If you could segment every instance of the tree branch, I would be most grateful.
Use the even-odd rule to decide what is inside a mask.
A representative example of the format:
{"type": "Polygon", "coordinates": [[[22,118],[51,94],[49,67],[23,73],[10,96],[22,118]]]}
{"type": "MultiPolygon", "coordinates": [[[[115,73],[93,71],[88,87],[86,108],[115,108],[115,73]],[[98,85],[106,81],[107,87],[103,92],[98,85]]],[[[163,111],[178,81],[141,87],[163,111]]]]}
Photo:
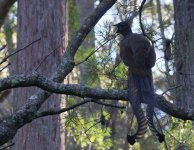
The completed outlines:
{"type": "MultiPolygon", "coordinates": [[[[35,86],[40,88],[46,91],[53,92],[51,93],[64,94],[78,96],[83,98],[86,97],[94,98],[99,99],[109,99],[109,98],[113,100],[123,99],[127,99],[127,97],[125,93],[123,96],[123,92],[118,90],[104,90],[100,88],[91,88],[87,87],[77,84],[63,84],[55,82],[51,80],[47,79],[40,75],[36,74],[27,76],[21,75],[17,75],[8,77],[0,80],[0,91],[3,91],[12,88],[24,87],[35,86]]],[[[32,99],[34,98],[32,97],[31,97],[32,99]]]]}
{"type": "Polygon", "coordinates": [[[152,43],[153,45],[154,42],[145,32],[142,22],[141,18],[142,16],[143,7],[146,1],[147,0],[143,0],[139,8],[139,19],[140,27],[144,36],[148,38],[152,43]]]}
{"type": "Polygon", "coordinates": [[[35,119],[46,116],[55,115],[60,114],[67,111],[71,110],[77,107],[87,103],[92,101],[90,100],[86,100],[81,102],[80,102],[70,106],[70,107],[57,110],[55,109],[51,109],[47,111],[45,111],[38,113],[34,116],[34,120],[35,119]]]}
{"type": "Polygon", "coordinates": [[[126,107],[125,106],[121,106],[115,105],[110,104],[99,101],[93,101],[94,103],[105,106],[119,109],[126,109],[126,107]]]}
{"type": "Polygon", "coordinates": [[[127,107],[123,106],[119,106],[105,103],[101,102],[97,99],[89,99],[85,100],[81,102],[77,103],[66,108],[58,109],[60,110],[52,109],[45,111],[37,113],[34,117],[34,119],[36,119],[42,117],[53,115],[57,115],[73,109],[75,109],[75,108],[85,104],[89,102],[93,102],[98,104],[100,105],[104,105],[104,106],[116,108],[120,109],[124,109],[127,107]]]}
{"type": "Polygon", "coordinates": [[[0,65],[8,60],[8,58],[9,58],[14,55],[20,52],[21,51],[25,50],[26,48],[37,42],[41,40],[41,38],[36,39],[38,40],[33,41],[25,46],[19,49],[17,49],[12,53],[7,56],[6,56],[0,61],[0,65]]]}
{"type": "MultiPolygon", "coordinates": [[[[78,49],[81,44],[90,31],[91,31],[98,21],[104,14],[108,9],[112,7],[116,0],[103,0],[84,22],[83,24],[73,37],[70,43],[65,52],[62,62],[56,71],[53,75],[51,79],[52,80],[56,82],[62,82],[67,75],[72,71],[75,65],[74,62],[74,56],[78,49]]],[[[25,125],[26,124],[32,121],[37,111],[38,111],[42,104],[52,93],[47,92],[41,90],[30,97],[25,105],[16,112],[16,113],[0,122],[0,145],[2,145],[7,142],[14,137],[18,129],[25,125]]]]}
{"type": "MultiPolygon", "coordinates": [[[[97,99],[118,100],[123,100],[125,101],[129,99],[130,101],[130,98],[128,98],[129,93],[125,90],[119,90],[111,89],[107,90],[99,88],[91,88],[87,87],[77,84],[63,84],[55,82],[51,80],[47,79],[40,75],[36,74],[29,76],[27,76],[21,75],[9,77],[0,80],[0,91],[6,90],[12,88],[23,87],[36,86],[44,90],[54,93],[72,95],[84,98],[85,97],[97,99]]],[[[168,114],[180,119],[187,120],[193,120],[194,118],[194,111],[190,112],[187,111],[182,108],[179,108],[175,105],[167,101],[162,95],[157,95],[156,93],[156,102],[157,106],[156,107],[168,114]]],[[[29,105],[30,108],[34,105],[29,105]]],[[[29,109],[27,106],[25,109],[29,109]]],[[[35,99],[37,97],[33,98],[31,99],[35,99]]]]}

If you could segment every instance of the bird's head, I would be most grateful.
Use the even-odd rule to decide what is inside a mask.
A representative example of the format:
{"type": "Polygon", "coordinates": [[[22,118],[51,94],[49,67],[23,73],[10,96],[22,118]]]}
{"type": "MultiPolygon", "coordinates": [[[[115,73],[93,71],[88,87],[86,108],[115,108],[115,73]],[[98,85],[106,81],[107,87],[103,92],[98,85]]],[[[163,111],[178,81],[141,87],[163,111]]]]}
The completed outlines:
{"type": "Polygon", "coordinates": [[[125,21],[123,21],[117,24],[113,25],[114,26],[116,27],[116,33],[123,34],[121,35],[132,33],[131,28],[129,22],[125,21]]]}

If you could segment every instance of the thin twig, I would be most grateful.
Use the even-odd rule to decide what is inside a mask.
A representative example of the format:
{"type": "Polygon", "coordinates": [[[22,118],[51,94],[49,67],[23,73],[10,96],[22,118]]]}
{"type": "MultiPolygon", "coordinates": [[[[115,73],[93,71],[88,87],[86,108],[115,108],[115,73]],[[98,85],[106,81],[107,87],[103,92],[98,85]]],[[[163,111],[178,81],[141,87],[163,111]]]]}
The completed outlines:
{"type": "Polygon", "coordinates": [[[109,107],[111,107],[121,109],[126,109],[126,107],[124,106],[119,106],[105,103],[98,101],[92,101],[95,103],[109,107]]]}
{"type": "Polygon", "coordinates": [[[155,43],[160,40],[165,40],[167,38],[159,38],[153,41],[155,42],[155,43]]]}
{"type": "Polygon", "coordinates": [[[1,72],[6,68],[12,64],[10,63],[9,63],[1,69],[0,68],[0,72],[1,72]]]}
{"type": "Polygon", "coordinates": [[[142,16],[142,12],[144,4],[145,4],[146,0],[143,0],[139,8],[139,19],[140,27],[144,36],[147,37],[151,42],[153,46],[154,42],[154,41],[146,34],[141,20],[142,16]]]}
{"type": "Polygon", "coordinates": [[[177,86],[171,87],[166,90],[161,94],[162,96],[166,93],[171,90],[173,90],[182,86],[183,85],[179,85],[177,86]]]}
{"type": "Polygon", "coordinates": [[[127,107],[121,106],[119,106],[108,104],[101,102],[100,102],[95,99],[88,99],[83,101],[70,106],[70,107],[57,110],[55,109],[51,109],[47,111],[40,112],[35,115],[34,119],[47,116],[53,115],[57,115],[70,110],[74,109],[79,106],[80,106],[89,102],[94,102],[101,105],[112,107],[121,109],[125,109],[127,107]]]}
{"type": "Polygon", "coordinates": [[[178,142],[180,141],[171,134],[171,133],[166,130],[163,130],[168,134],[173,138],[174,138],[175,141],[177,141],[177,143],[181,144],[181,142],[178,142]]]}
{"type": "Polygon", "coordinates": [[[0,49],[0,51],[4,50],[5,49],[7,45],[3,45],[0,49]]]}
{"type": "Polygon", "coordinates": [[[97,122],[101,119],[99,118],[97,119],[95,119],[91,121],[89,121],[85,123],[84,124],[84,125],[88,124],[92,122],[97,122]]]}
{"type": "Polygon", "coordinates": [[[12,143],[9,144],[5,146],[0,148],[0,150],[4,150],[11,147],[12,146],[16,144],[12,142],[12,143]]]}
{"type": "Polygon", "coordinates": [[[50,55],[61,47],[62,46],[59,46],[53,50],[41,61],[35,69],[35,71],[34,69],[35,73],[42,64],[50,55]]]}
{"type": "Polygon", "coordinates": [[[42,117],[53,115],[57,115],[62,113],[73,109],[77,107],[87,103],[92,101],[90,100],[87,100],[80,102],[70,106],[71,107],[65,108],[63,108],[58,110],[54,109],[49,109],[51,110],[41,112],[36,114],[34,118],[35,119],[42,117]]]}
{"type": "Polygon", "coordinates": [[[115,38],[115,37],[119,35],[117,34],[113,36],[107,40],[97,48],[93,51],[83,60],[77,63],[76,66],[77,66],[85,62],[86,61],[95,53],[108,42],[115,38]]]}
{"type": "Polygon", "coordinates": [[[189,76],[194,75],[194,74],[187,73],[179,72],[180,75],[184,75],[189,76]]]}
{"type": "Polygon", "coordinates": [[[41,38],[40,38],[36,40],[23,47],[20,49],[19,49],[5,57],[4,57],[0,63],[1,64],[5,62],[5,60],[6,62],[8,58],[23,50],[35,43],[41,40],[41,38]]]}
{"type": "Polygon", "coordinates": [[[99,121],[95,123],[86,130],[85,131],[84,133],[86,134],[86,132],[87,132],[93,127],[100,123],[102,121],[99,121]]]}
{"type": "Polygon", "coordinates": [[[90,139],[90,137],[86,132],[85,133],[86,129],[80,120],[78,118],[78,122],[79,121],[81,125],[84,130],[84,132],[88,140],[92,143],[90,139]]]}

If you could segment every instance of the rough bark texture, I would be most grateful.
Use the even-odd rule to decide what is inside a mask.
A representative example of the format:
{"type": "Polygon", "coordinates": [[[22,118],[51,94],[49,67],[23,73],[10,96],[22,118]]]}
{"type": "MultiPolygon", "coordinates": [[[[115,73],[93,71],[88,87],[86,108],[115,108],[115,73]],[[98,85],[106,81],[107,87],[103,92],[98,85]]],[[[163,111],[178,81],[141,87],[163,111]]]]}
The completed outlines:
{"type": "MultiPolygon", "coordinates": [[[[18,74],[31,74],[38,64],[53,50],[60,46],[62,46],[49,56],[40,67],[37,71],[42,74],[46,77],[50,77],[51,75],[56,69],[60,61],[61,55],[63,52],[62,50],[67,44],[65,40],[66,36],[66,0],[57,1],[37,0],[20,0],[18,3],[18,43],[17,47],[20,48],[33,41],[37,39],[37,38],[41,38],[41,41],[32,45],[24,50],[24,51],[18,54],[14,63],[16,64],[15,73],[18,74]]],[[[39,119],[27,125],[23,128],[19,130],[15,137],[14,141],[15,145],[13,147],[14,150],[41,150],[45,149],[59,150],[61,145],[60,130],[60,121],[58,116],[53,117],[48,117],[43,119],[39,119]]],[[[24,105],[27,100],[37,89],[33,88],[20,88],[15,90],[13,96],[15,100],[14,103],[14,112],[23,105],[24,105]]],[[[44,103],[41,110],[44,110],[50,108],[59,108],[60,104],[60,96],[56,95],[53,95],[48,102],[44,103]]]]}
{"type": "Polygon", "coordinates": [[[194,73],[194,67],[193,63],[194,59],[194,11],[194,1],[190,0],[174,0],[174,4],[175,24],[175,49],[176,61],[179,65],[181,62],[183,65],[182,69],[178,71],[183,73],[181,74],[177,72],[176,77],[178,86],[179,85],[183,85],[179,88],[177,88],[176,97],[176,102],[177,106],[181,108],[184,107],[189,113],[194,107],[194,100],[193,102],[194,96],[194,87],[193,89],[194,81],[193,75],[194,73]]]}

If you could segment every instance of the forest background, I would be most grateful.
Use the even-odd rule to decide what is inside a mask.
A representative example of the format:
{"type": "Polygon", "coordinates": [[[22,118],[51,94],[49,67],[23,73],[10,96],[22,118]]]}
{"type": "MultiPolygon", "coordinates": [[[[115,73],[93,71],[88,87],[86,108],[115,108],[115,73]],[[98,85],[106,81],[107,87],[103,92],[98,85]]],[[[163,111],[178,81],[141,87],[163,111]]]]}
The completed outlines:
{"type": "MultiPolygon", "coordinates": [[[[169,1],[157,0],[88,0],[62,0],[58,1],[38,0],[0,0],[0,7],[0,58],[0,79],[0,141],[1,149],[7,148],[17,150],[35,149],[40,150],[47,149],[60,150],[78,150],[82,149],[93,150],[114,150],[141,149],[145,150],[172,149],[194,149],[193,137],[194,101],[193,102],[194,68],[193,62],[194,56],[194,0],[177,0],[169,1]],[[112,25],[130,18],[133,31],[147,36],[154,45],[157,56],[156,66],[153,68],[154,86],[156,93],[156,114],[166,138],[164,143],[160,144],[150,131],[132,147],[128,144],[126,138],[127,133],[133,133],[137,126],[130,104],[127,100],[127,68],[120,59],[118,42],[122,38],[116,34],[112,25]],[[170,59],[165,59],[165,53],[167,48],[166,39],[170,40],[171,52],[170,59]],[[143,6],[141,12],[139,6],[143,6]]],[[[158,124],[156,118],[154,124],[158,124]]],[[[146,107],[145,103],[142,108],[146,107]]]]}

